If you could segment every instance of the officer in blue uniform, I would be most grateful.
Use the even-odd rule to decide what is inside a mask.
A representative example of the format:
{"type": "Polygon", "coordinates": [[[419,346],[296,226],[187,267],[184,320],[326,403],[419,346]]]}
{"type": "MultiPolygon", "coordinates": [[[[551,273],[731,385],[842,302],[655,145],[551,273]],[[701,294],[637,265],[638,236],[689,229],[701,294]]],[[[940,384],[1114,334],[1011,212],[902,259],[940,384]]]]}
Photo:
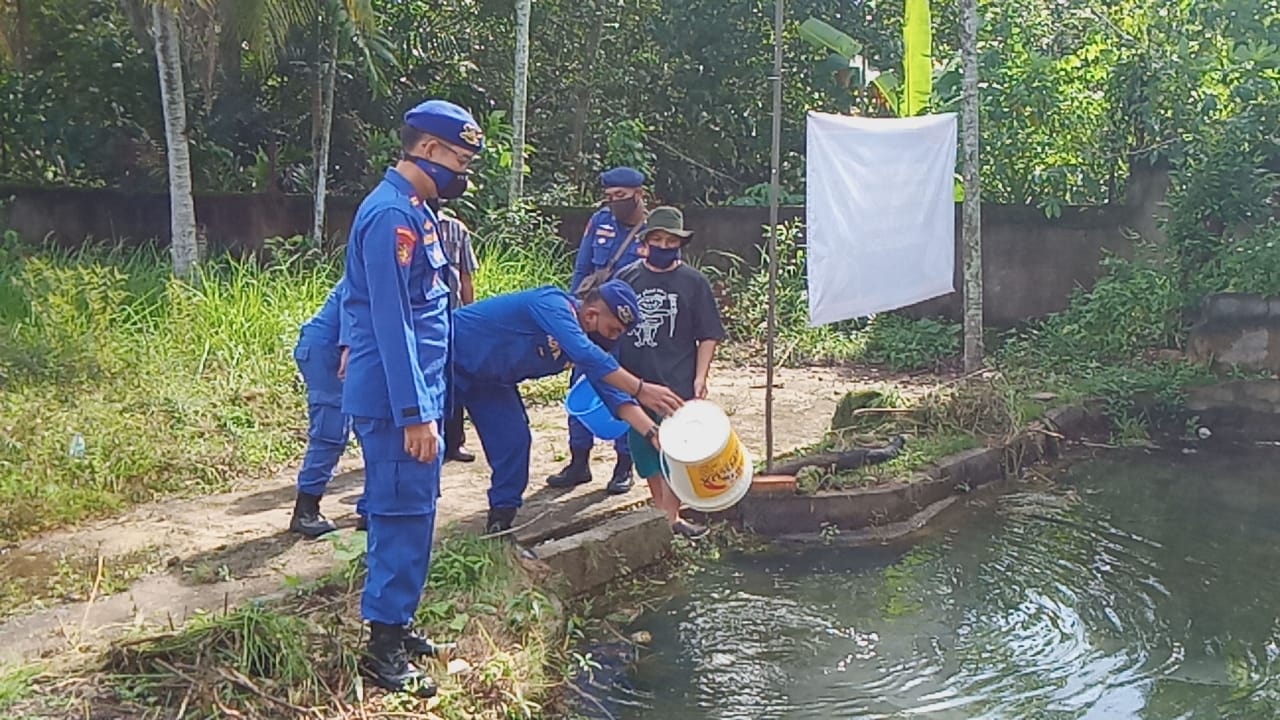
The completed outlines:
{"type": "Polygon", "coordinates": [[[584,375],[614,414],[656,445],[656,425],[639,405],[665,416],[677,410],[683,402],[677,394],[663,386],[646,383],[623,368],[603,346],[612,344],[641,318],[635,293],[625,282],[608,281],[579,300],[560,289],[548,286],[483,300],[455,311],[455,380],[458,397],[470,414],[492,472],[489,494],[488,533],[511,529],[528,482],[531,439],[525,407],[516,386],[525,380],[553,375],[573,366],[584,375]]]}
{"type": "Polygon", "coordinates": [[[340,335],[340,304],[345,285],[340,281],[330,292],[320,310],[301,327],[300,336],[294,350],[294,357],[307,389],[309,425],[307,449],[297,479],[297,494],[289,529],[307,537],[317,537],[337,529],[320,511],[320,500],[348,443],[351,430],[350,419],[342,411],[342,381],[339,376],[341,350],[345,345],[340,335]]]}
{"type": "Polygon", "coordinates": [[[435,685],[412,664],[409,657],[434,654],[438,648],[410,629],[428,573],[444,444],[441,425],[446,417],[450,333],[448,269],[432,204],[464,194],[468,184],[467,166],[483,148],[483,134],[470,114],[455,104],[431,99],[406,112],[401,132],[402,158],[360,205],[353,223],[346,255],[346,291],[340,304],[349,348],[342,408],[351,418],[364,454],[368,540],[362,614],[371,626],[364,668],[376,684],[395,691],[411,690],[424,697],[435,693],[435,685]]]}
{"type": "MultiPolygon", "coordinates": [[[[644,200],[644,174],[630,167],[615,167],[603,173],[600,178],[604,191],[606,205],[596,212],[589,221],[576,257],[574,273],[570,285],[570,292],[580,297],[584,288],[597,286],[615,276],[617,271],[641,259],[642,238],[647,213],[644,200]]],[[[591,432],[575,418],[568,417],[571,462],[558,473],[547,478],[547,484],[552,487],[571,487],[591,481],[590,456],[595,439],[591,432]]],[[[632,460],[625,435],[614,442],[617,457],[614,469],[606,490],[609,494],[624,494],[633,486],[632,460]]],[[[577,380],[580,374],[576,369],[571,377],[571,383],[577,380]]]]}

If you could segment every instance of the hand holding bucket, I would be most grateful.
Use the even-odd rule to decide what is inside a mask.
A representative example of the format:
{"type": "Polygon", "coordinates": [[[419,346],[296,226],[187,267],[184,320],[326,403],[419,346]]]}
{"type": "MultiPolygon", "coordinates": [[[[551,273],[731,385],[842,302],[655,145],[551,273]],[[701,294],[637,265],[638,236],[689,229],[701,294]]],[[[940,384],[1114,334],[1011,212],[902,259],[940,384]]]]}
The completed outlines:
{"type": "Polygon", "coordinates": [[[750,456],[732,428],[727,415],[717,405],[705,400],[691,400],[663,422],[659,429],[662,463],[668,484],[676,496],[685,505],[700,512],[718,512],[733,506],[748,492],[753,478],[753,468],[750,456]]]}

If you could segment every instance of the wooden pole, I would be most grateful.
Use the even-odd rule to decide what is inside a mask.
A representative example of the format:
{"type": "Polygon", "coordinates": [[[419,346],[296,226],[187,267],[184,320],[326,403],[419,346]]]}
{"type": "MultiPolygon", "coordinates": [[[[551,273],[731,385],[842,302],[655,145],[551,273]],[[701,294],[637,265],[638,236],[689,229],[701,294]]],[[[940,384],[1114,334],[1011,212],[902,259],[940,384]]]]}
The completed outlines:
{"type": "Polygon", "coordinates": [[[964,369],[968,374],[979,370],[983,363],[983,301],[981,223],[981,200],[979,150],[979,103],[978,90],[979,74],[977,44],[978,20],[977,0],[962,0],[963,31],[962,35],[963,79],[962,118],[963,122],[964,192],[962,215],[964,290],[964,369]]]}
{"type": "Polygon", "coordinates": [[[774,456],[773,415],[773,395],[775,368],[775,348],[778,224],[780,185],[780,154],[782,111],[782,50],[784,13],[783,0],[775,0],[775,22],[774,63],[772,76],[773,88],[770,206],[767,251],[769,269],[768,284],[766,382],[765,401],[766,471],[772,468],[774,456]]]}
{"type": "Polygon", "coordinates": [[[525,150],[527,99],[527,91],[531,0],[517,0],[516,5],[517,30],[516,35],[515,75],[512,120],[513,133],[512,148],[512,160],[509,193],[509,204],[516,205],[522,196],[525,159],[525,150]]]}

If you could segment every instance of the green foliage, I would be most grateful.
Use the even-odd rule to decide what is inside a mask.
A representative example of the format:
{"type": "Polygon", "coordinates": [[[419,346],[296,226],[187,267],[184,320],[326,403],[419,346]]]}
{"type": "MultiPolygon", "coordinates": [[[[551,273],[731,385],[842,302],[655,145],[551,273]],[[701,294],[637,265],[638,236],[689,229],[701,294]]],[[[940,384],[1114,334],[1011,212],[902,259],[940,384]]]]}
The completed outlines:
{"type": "Polygon", "coordinates": [[[15,668],[0,668],[0,711],[6,710],[23,699],[30,694],[33,680],[41,674],[42,668],[35,664],[19,666],[15,668]]]}
{"type": "Polygon", "coordinates": [[[882,365],[893,371],[907,371],[936,366],[945,361],[953,359],[959,354],[961,343],[961,327],[957,324],[929,318],[912,319],[892,314],[881,314],[872,319],[862,333],[866,338],[862,359],[870,363],[882,365]]]}
{"type": "Polygon", "coordinates": [[[1133,360],[1141,349],[1153,347],[1160,348],[1172,346],[1181,334],[1183,297],[1175,278],[1164,265],[1151,260],[1128,260],[1112,256],[1103,259],[1101,276],[1091,290],[1076,289],[1066,310],[1052,315],[1014,338],[1004,349],[1005,357],[1025,360],[1040,367],[1091,366],[1133,360]]]}
{"type": "Polygon", "coordinates": [[[627,166],[635,168],[650,178],[654,177],[656,157],[646,146],[646,137],[649,129],[642,120],[632,119],[619,122],[614,125],[608,137],[604,165],[609,166],[627,166]]]}
{"type": "MultiPolygon", "coordinates": [[[[805,251],[800,242],[803,226],[798,220],[780,226],[777,245],[776,344],[780,364],[803,364],[809,362],[836,362],[856,358],[862,343],[848,332],[854,325],[849,323],[809,328],[805,251]]],[[[746,269],[740,258],[731,258],[729,270],[705,269],[709,276],[728,292],[728,301],[721,303],[721,313],[731,339],[749,344],[757,348],[763,347],[767,336],[768,286],[768,259],[762,248],[759,268],[746,269]]]]}
{"type": "Polygon", "coordinates": [[[1224,246],[1202,266],[1199,273],[1193,278],[1200,290],[1194,295],[1202,295],[1208,291],[1254,293],[1272,296],[1280,294],[1280,221],[1272,219],[1258,227],[1249,229],[1243,237],[1224,240],[1224,246]]]}

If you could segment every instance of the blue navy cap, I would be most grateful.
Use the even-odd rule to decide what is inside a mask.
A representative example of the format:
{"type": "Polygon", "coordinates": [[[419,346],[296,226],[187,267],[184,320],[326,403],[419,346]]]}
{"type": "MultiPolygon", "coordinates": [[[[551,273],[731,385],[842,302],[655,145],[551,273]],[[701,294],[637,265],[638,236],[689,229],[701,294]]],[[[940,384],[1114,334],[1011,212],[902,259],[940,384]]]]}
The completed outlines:
{"type": "Polygon", "coordinates": [[[621,166],[607,170],[600,175],[600,180],[603,187],[607,188],[612,187],[639,188],[643,186],[646,179],[643,173],[631,167],[621,166]]]}
{"type": "Polygon", "coordinates": [[[484,144],[483,133],[473,117],[468,111],[457,105],[444,100],[432,99],[418,105],[407,112],[404,117],[405,124],[418,130],[477,153],[483,150],[484,144]]]}
{"type": "Polygon", "coordinates": [[[606,282],[599,286],[599,291],[602,299],[612,313],[628,330],[632,329],[639,320],[641,316],[637,297],[634,291],[627,283],[615,279],[606,282]]]}

